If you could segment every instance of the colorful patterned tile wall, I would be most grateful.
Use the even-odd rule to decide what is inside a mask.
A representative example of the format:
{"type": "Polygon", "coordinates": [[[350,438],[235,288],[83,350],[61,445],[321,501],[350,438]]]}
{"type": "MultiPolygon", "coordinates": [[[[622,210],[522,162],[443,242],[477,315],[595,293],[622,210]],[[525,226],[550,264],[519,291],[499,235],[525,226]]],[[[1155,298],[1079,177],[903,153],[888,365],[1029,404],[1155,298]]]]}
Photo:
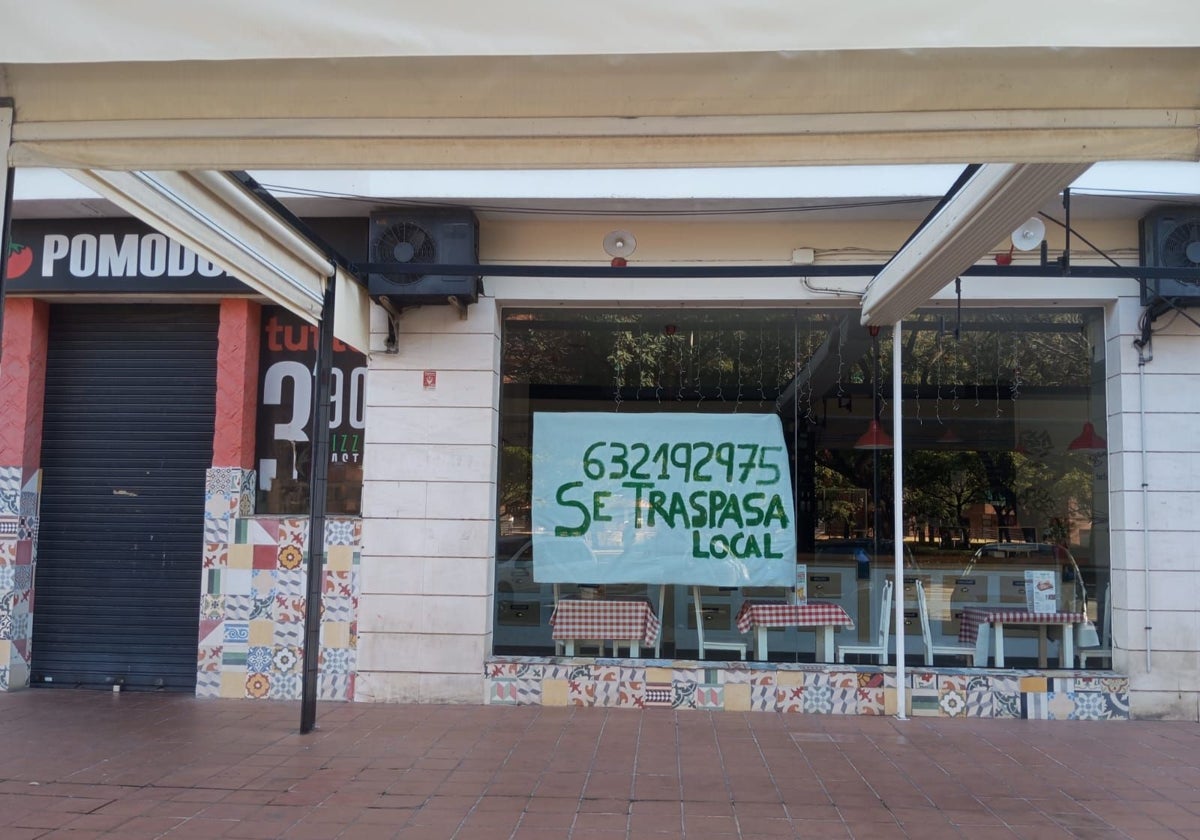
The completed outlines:
{"type": "MultiPolygon", "coordinates": [[[[489,704],[689,709],[818,714],[892,715],[897,709],[895,674],[877,667],[838,665],[528,657],[491,657],[484,666],[489,704]]],[[[1129,720],[1128,679],[1108,672],[933,669],[908,671],[906,699],[911,716],[1010,718],[1049,720],[1129,720]]]]}
{"type": "MultiPolygon", "coordinates": [[[[307,583],[308,517],[253,515],[254,470],[215,468],[208,473],[196,695],[202,697],[299,700],[300,696],[307,583]]],[[[318,698],[324,700],[353,700],[355,679],[361,519],[348,517],[331,517],[326,520],[318,698]]]]}
{"type": "Polygon", "coordinates": [[[34,595],[33,587],[40,504],[40,469],[24,476],[20,466],[2,466],[0,470],[0,692],[27,687],[28,681],[34,595]]]}

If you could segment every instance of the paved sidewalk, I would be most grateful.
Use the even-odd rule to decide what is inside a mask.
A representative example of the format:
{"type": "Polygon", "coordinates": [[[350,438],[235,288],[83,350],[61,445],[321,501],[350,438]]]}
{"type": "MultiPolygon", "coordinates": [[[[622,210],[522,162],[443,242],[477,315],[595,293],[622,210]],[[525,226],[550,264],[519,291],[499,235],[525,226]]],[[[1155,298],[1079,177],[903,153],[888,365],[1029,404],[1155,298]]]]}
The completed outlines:
{"type": "Polygon", "coordinates": [[[82,838],[435,838],[439,840],[617,840],[621,838],[964,838],[986,840],[1005,838],[1200,838],[1200,725],[1162,722],[1064,722],[922,719],[525,707],[403,706],[323,703],[313,735],[298,735],[299,705],[146,694],[31,690],[0,696],[0,839],[82,838]]]}

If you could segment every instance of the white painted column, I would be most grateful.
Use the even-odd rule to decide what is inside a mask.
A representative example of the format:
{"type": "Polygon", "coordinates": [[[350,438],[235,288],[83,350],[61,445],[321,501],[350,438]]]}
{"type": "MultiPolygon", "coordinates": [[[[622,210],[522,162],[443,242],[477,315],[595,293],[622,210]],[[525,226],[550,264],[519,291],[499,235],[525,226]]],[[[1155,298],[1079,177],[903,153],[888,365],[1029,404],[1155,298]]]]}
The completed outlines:
{"type": "MultiPolygon", "coordinates": [[[[1167,314],[1156,321],[1152,342],[1153,359],[1144,368],[1144,405],[1139,398],[1138,352],[1131,344],[1139,334],[1138,321],[1142,310],[1132,283],[1131,294],[1118,300],[1107,316],[1107,457],[1110,535],[1113,612],[1113,668],[1129,677],[1131,709],[1134,716],[1200,720],[1200,610],[1194,594],[1200,590],[1200,522],[1195,513],[1200,507],[1200,439],[1195,432],[1200,399],[1200,328],[1183,315],[1167,314]],[[1145,509],[1142,494],[1142,427],[1141,411],[1145,411],[1145,509]],[[1151,669],[1146,668],[1148,639],[1151,644],[1151,669]]],[[[1190,308],[1186,314],[1197,317],[1198,311],[1190,308]]]]}
{"type": "Polygon", "coordinates": [[[376,306],[372,312],[372,349],[368,369],[362,554],[356,699],[366,701],[483,703],[484,697],[483,663],[491,648],[495,487],[497,462],[499,340],[497,310],[493,298],[481,298],[461,321],[453,307],[427,306],[408,310],[399,320],[398,353],[383,353],[386,319],[376,306]]]}
{"type": "Polygon", "coordinates": [[[895,616],[897,717],[906,720],[906,692],[904,591],[903,468],[902,367],[901,322],[896,321],[893,326],[893,357],[892,362],[893,384],[893,519],[895,616]]]}

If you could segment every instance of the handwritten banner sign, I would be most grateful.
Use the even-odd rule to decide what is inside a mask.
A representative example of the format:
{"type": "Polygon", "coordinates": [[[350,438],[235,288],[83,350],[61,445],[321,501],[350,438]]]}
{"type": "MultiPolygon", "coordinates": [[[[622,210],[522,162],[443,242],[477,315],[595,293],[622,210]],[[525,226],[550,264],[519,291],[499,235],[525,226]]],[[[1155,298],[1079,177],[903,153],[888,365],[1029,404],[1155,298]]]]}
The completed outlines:
{"type": "Polygon", "coordinates": [[[791,586],[795,585],[795,528],[789,464],[780,421],[776,415],[638,414],[536,412],[534,416],[532,521],[534,578],[540,582],[677,584],[723,586],[791,586]]]}

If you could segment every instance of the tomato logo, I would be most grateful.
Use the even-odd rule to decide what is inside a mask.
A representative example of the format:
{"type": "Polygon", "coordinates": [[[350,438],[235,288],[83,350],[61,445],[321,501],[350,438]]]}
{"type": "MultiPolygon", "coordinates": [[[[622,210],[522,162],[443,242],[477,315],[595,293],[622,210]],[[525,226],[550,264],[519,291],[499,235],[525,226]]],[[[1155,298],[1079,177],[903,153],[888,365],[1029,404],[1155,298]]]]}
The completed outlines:
{"type": "Polygon", "coordinates": [[[33,249],[26,245],[10,242],[8,246],[8,258],[6,274],[6,279],[14,279],[20,277],[31,267],[33,260],[33,249]]]}

